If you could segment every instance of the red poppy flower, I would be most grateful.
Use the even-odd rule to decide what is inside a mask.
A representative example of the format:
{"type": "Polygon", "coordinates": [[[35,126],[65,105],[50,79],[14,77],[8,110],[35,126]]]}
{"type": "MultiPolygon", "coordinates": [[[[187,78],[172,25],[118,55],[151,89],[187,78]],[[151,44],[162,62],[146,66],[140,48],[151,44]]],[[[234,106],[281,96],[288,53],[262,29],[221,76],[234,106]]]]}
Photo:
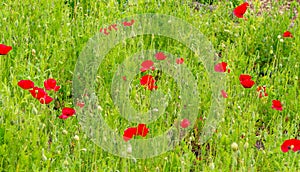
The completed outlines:
{"type": "Polygon", "coordinates": [[[249,75],[241,74],[239,78],[240,82],[244,88],[251,88],[255,83],[252,79],[251,81],[251,76],[249,75]]]}
{"type": "Polygon", "coordinates": [[[48,94],[41,88],[37,87],[33,87],[31,91],[30,89],[29,91],[34,98],[39,99],[40,99],[46,96],[48,94]]]}
{"type": "Polygon", "coordinates": [[[224,98],[228,98],[228,97],[227,93],[223,90],[221,90],[221,94],[224,98]]]}
{"type": "Polygon", "coordinates": [[[259,94],[259,98],[261,98],[265,96],[269,96],[268,95],[266,92],[266,86],[258,86],[257,91],[259,94]]]}
{"type": "Polygon", "coordinates": [[[276,110],[281,111],[283,110],[281,102],[278,100],[272,100],[272,108],[276,110]]]}
{"type": "Polygon", "coordinates": [[[238,6],[233,10],[233,14],[237,17],[239,18],[243,18],[245,16],[243,16],[245,13],[247,9],[247,7],[250,5],[246,2],[244,2],[244,3],[238,6]]]}
{"type": "Polygon", "coordinates": [[[288,37],[293,38],[293,35],[290,33],[292,32],[286,31],[283,33],[283,37],[288,37]]]}
{"type": "Polygon", "coordinates": [[[133,139],[131,138],[137,134],[137,128],[135,127],[130,127],[132,128],[128,128],[124,131],[123,138],[126,142],[131,139],[133,139]]]}
{"type": "Polygon", "coordinates": [[[146,126],[146,124],[139,124],[137,128],[137,134],[143,137],[144,137],[148,134],[149,130],[146,126]]]}
{"type": "Polygon", "coordinates": [[[67,119],[69,116],[62,114],[58,117],[61,119],[67,119]]]}
{"type": "Polygon", "coordinates": [[[156,90],[158,87],[154,85],[155,83],[154,82],[147,85],[148,90],[153,91],[151,90],[156,90]]]}
{"type": "Polygon", "coordinates": [[[113,24],[108,27],[108,28],[111,32],[112,29],[117,30],[119,30],[117,28],[117,24],[113,24]]]}
{"type": "Polygon", "coordinates": [[[69,116],[73,116],[76,112],[73,108],[65,107],[62,109],[62,114],[69,116]]]}
{"type": "Polygon", "coordinates": [[[53,100],[53,98],[47,95],[46,95],[38,100],[41,102],[39,103],[44,104],[48,104],[52,102],[53,100]]]}
{"type": "Polygon", "coordinates": [[[133,19],[129,22],[125,21],[123,22],[123,26],[126,26],[124,27],[128,26],[132,26],[134,24],[135,20],[133,19]]]}
{"type": "Polygon", "coordinates": [[[102,32],[106,35],[110,34],[109,33],[108,31],[107,33],[107,28],[102,29],[104,28],[100,28],[100,32],[102,32]]]}
{"type": "Polygon", "coordinates": [[[81,108],[83,108],[85,104],[84,102],[77,102],[77,104],[75,104],[81,108]]]}
{"type": "Polygon", "coordinates": [[[294,139],[290,139],[285,141],[284,142],[281,146],[282,153],[283,152],[288,152],[289,150],[293,150],[295,152],[300,151],[300,140],[294,139]]]}
{"type": "Polygon", "coordinates": [[[249,80],[251,80],[252,77],[249,75],[245,74],[241,74],[239,78],[240,81],[249,80]]]}
{"type": "Polygon", "coordinates": [[[245,80],[240,82],[244,88],[250,88],[256,83],[252,80],[245,80]]]}
{"type": "Polygon", "coordinates": [[[154,62],[150,60],[144,60],[146,61],[142,62],[141,66],[143,67],[139,70],[142,72],[144,72],[150,69],[155,70],[155,67],[153,66],[154,64],[154,62]]]}
{"type": "Polygon", "coordinates": [[[146,61],[142,62],[141,66],[147,68],[149,68],[153,66],[154,64],[155,63],[151,60],[144,60],[146,61]]]}
{"type": "Polygon", "coordinates": [[[152,75],[145,75],[141,78],[140,83],[142,85],[146,85],[152,82],[156,82],[155,81],[152,75]]]}
{"type": "Polygon", "coordinates": [[[19,86],[23,89],[30,89],[34,87],[34,82],[30,80],[20,80],[18,83],[19,86]]]}
{"type": "Polygon", "coordinates": [[[226,62],[222,62],[220,63],[219,63],[214,66],[214,70],[217,72],[226,72],[227,68],[226,70],[227,64],[226,62]]]}
{"type": "Polygon", "coordinates": [[[3,44],[0,44],[0,55],[7,55],[12,49],[12,47],[11,46],[7,46],[3,44]]]}
{"type": "Polygon", "coordinates": [[[74,115],[76,112],[73,108],[65,107],[62,109],[62,114],[58,117],[61,119],[66,119],[74,115]]]}
{"type": "Polygon", "coordinates": [[[159,52],[155,54],[155,58],[158,60],[162,60],[166,59],[166,57],[164,53],[160,52],[159,52]]]}
{"type": "Polygon", "coordinates": [[[157,86],[155,86],[155,82],[156,82],[153,77],[154,76],[148,75],[143,76],[140,80],[140,84],[147,87],[149,90],[157,89],[157,86]]]}
{"type": "Polygon", "coordinates": [[[51,78],[49,79],[48,79],[44,81],[44,86],[46,90],[51,90],[58,91],[60,88],[61,87],[56,85],[56,80],[52,78],[51,78]]]}
{"type": "Polygon", "coordinates": [[[184,60],[183,58],[177,58],[176,61],[177,64],[183,64],[184,60]]]}
{"type": "Polygon", "coordinates": [[[180,124],[182,128],[187,128],[190,124],[189,120],[185,118],[185,119],[182,120],[180,124]]]}
{"type": "Polygon", "coordinates": [[[126,76],[123,76],[122,78],[125,82],[127,80],[126,76]]]}

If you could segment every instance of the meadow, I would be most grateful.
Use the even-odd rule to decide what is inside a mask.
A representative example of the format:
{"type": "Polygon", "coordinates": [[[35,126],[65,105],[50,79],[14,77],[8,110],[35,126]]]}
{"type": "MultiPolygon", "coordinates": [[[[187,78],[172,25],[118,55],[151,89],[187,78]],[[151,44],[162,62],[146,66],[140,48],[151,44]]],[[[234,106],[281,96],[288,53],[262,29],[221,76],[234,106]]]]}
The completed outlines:
{"type": "MultiPolygon", "coordinates": [[[[214,1],[212,7],[203,0],[204,5],[196,8],[192,1],[154,0],[141,1],[111,0],[84,1],[66,0],[17,1],[9,0],[0,3],[0,44],[13,47],[6,54],[0,49],[0,171],[228,171],[300,171],[300,165],[300,105],[299,91],[300,87],[300,36],[299,21],[294,10],[300,11],[300,3],[292,0],[289,8],[282,12],[281,7],[286,1],[273,2],[271,10],[261,12],[262,1],[249,1],[249,6],[243,17],[237,17],[232,11],[245,1],[214,1]],[[181,42],[161,35],[145,34],[123,40],[107,52],[93,75],[80,75],[82,79],[93,79],[86,85],[80,85],[80,79],[76,72],[85,56],[91,38],[117,35],[127,28],[133,27],[139,20],[131,21],[130,15],[152,13],[172,16],[188,23],[205,36],[214,50],[213,72],[225,80],[211,84],[212,79],[205,63],[196,61],[199,55],[181,42]],[[88,106],[88,102],[78,102],[75,89],[85,96],[84,87],[94,89],[98,104],[96,108],[107,125],[99,123],[96,134],[100,135],[105,127],[110,127],[121,139],[116,141],[130,144],[137,140],[144,141],[150,138],[158,138],[172,126],[186,128],[187,134],[171,149],[157,156],[143,158],[123,157],[105,150],[94,142],[90,134],[79,121],[89,112],[82,110],[88,106]],[[181,97],[179,80],[164,71],[163,56],[173,60],[175,69],[189,70],[195,81],[197,94],[193,92],[187,93],[189,101],[200,98],[195,111],[187,111],[196,114],[194,122],[179,118],[182,109],[187,108],[180,102],[187,99],[181,97]],[[22,89],[20,80],[32,80],[35,86],[43,88],[48,78],[54,78],[58,87],[46,92],[51,96],[48,103],[34,99],[40,95],[27,91],[34,87],[22,89]],[[145,115],[138,116],[134,122],[127,119],[134,115],[146,114],[152,103],[158,106],[159,114],[140,132],[135,130],[135,134],[128,137],[123,137],[127,128],[138,127],[145,115]],[[119,97],[110,93],[118,88],[114,83],[124,83],[128,84],[128,103],[123,100],[119,101],[119,106],[131,104],[131,109],[123,109],[127,115],[121,116],[115,102],[119,97]],[[217,109],[223,112],[220,116],[209,116],[215,91],[225,104],[217,109]],[[133,65],[131,58],[139,65],[144,62],[143,66],[135,66],[137,73],[130,77],[119,71],[121,64],[133,65]],[[218,123],[208,139],[201,142],[202,129],[214,120],[218,123]],[[153,55],[154,69],[148,59],[139,59],[141,51],[147,58],[153,55]],[[147,77],[146,85],[140,80],[146,75],[153,76],[155,82],[147,77]],[[128,21],[121,26],[112,26],[117,21],[124,21],[124,17],[128,21]],[[224,90],[214,90],[214,85],[224,85],[224,90]],[[77,112],[69,116],[64,113],[72,113],[73,108],[77,112]],[[65,107],[72,108],[67,112],[63,112],[65,107]]],[[[155,150],[150,147],[143,147],[145,154],[155,150]]],[[[110,45],[109,40],[100,46],[110,45]]],[[[107,149],[114,149],[114,145],[109,145],[107,149]]],[[[91,100],[88,94],[84,100],[91,100]]],[[[95,122],[100,118],[95,116],[95,122]]]]}

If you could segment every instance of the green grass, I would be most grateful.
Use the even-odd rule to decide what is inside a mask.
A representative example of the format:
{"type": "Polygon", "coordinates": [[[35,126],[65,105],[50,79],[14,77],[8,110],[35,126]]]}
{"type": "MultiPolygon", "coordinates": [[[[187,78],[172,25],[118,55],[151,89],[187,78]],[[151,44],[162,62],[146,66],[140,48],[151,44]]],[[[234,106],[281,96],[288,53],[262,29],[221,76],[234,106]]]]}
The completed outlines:
{"type": "MultiPolygon", "coordinates": [[[[288,28],[293,14],[288,12],[281,15],[275,10],[268,14],[258,16],[248,11],[245,15],[248,21],[232,17],[233,4],[228,2],[214,2],[216,9],[212,12],[206,9],[194,11],[187,2],[173,1],[114,1],[80,2],[55,0],[51,2],[44,0],[39,2],[23,1],[19,3],[10,0],[0,3],[0,43],[13,46],[13,50],[7,56],[0,56],[0,171],[171,171],[241,171],[297,171],[300,167],[299,154],[294,152],[282,153],[280,147],[284,140],[300,136],[300,114],[299,98],[300,80],[299,60],[300,32],[298,19],[293,28],[288,28]],[[197,122],[198,129],[191,130],[188,136],[173,150],[153,158],[143,159],[133,159],[121,158],[104,151],[90,140],[79,124],[79,120],[75,116],[65,120],[58,119],[63,107],[74,107],[72,96],[72,82],[76,61],[89,39],[99,32],[99,29],[125,17],[142,13],[151,13],[168,14],[182,19],[193,25],[210,40],[216,52],[223,55],[221,60],[227,62],[232,72],[226,74],[226,90],[229,96],[226,101],[225,113],[215,133],[204,145],[196,146],[203,126],[202,121],[197,122]],[[44,80],[50,77],[54,77],[62,88],[54,95],[55,101],[47,105],[42,105],[27,92],[18,87],[18,80],[30,79],[42,88],[44,80]],[[256,83],[251,89],[245,89],[240,85],[238,76],[243,73],[250,74],[256,83]],[[269,96],[261,99],[257,98],[256,87],[260,85],[266,85],[269,96]],[[271,109],[273,99],[281,100],[284,110],[281,112],[271,109]],[[285,39],[282,43],[277,36],[290,29],[295,38],[285,39]],[[258,149],[254,146],[258,140],[262,140],[265,149],[258,149]],[[231,150],[231,145],[235,141],[239,147],[238,151],[231,150]],[[74,139],[75,134],[79,136],[79,140],[74,139]],[[195,152],[201,152],[197,158],[195,152]],[[269,74],[261,76],[261,72],[269,74]],[[43,158],[43,152],[47,158],[43,158]]],[[[110,96],[111,82],[119,64],[141,50],[139,42],[143,41],[143,49],[159,49],[185,58],[185,64],[198,81],[198,90],[200,97],[198,116],[207,117],[211,102],[210,98],[211,94],[208,75],[203,65],[195,62],[195,54],[187,47],[174,40],[165,37],[144,35],[125,40],[110,51],[99,68],[97,80],[95,80],[97,94],[104,118],[108,125],[122,135],[125,128],[138,125],[121,117],[110,96]]],[[[169,96],[169,103],[164,115],[148,125],[151,131],[147,137],[154,137],[164,132],[177,120],[178,112],[182,105],[178,104],[178,87],[170,75],[163,72],[157,84],[159,89],[169,96]]],[[[131,84],[130,101],[138,111],[147,111],[150,93],[138,86],[141,75],[137,75],[131,84]]],[[[258,9],[258,2],[253,6],[258,9]]]]}

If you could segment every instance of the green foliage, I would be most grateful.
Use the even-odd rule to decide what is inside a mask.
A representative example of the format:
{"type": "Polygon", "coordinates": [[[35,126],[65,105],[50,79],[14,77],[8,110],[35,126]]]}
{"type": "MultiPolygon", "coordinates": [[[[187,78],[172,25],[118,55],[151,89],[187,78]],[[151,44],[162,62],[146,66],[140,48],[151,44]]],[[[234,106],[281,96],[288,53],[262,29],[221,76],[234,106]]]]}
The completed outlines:
{"type": "MultiPolygon", "coordinates": [[[[249,11],[245,14],[247,21],[233,17],[232,9],[243,1],[198,1],[205,4],[213,4],[216,8],[212,11],[204,9],[195,12],[187,2],[158,0],[154,1],[107,0],[91,1],[61,0],[35,2],[25,0],[20,4],[10,0],[1,3],[0,17],[1,43],[11,45],[14,49],[6,56],[0,56],[0,171],[165,171],[295,171],[299,169],[299,154],[291,152],[285,154],[280,151],[280,146],[285,139],[299,137],[300,103],[299,38],[300,33],[299,20],[296,20],[293,28],[288,28],[293,13],[288,12],[281,15],[275,10],[268,14],[257,16],[249,11]],[[226,74],[228,96],[224,116],[212,138],[203,145],[199,145],[198,139],[205,121],[197,121],[197,126],[175,149],[160,156],[143,160],[127,159],[121,158],[106,152],[92,142],[82,130],[76,117],[62,121],[59,117],[62,107],[72,107],[72,81],[76,60],[90,38],[100,31],[99,29],[127,16],[140,13],[156,13],[172,15],[185,20],[200,30],[211,42],[217,52],[221,54],[222,60],[228,63],[231,73],[226,74]],[[22,79],[31,79],[42,88],[44,79],[54,77],[62,88],[56,95],[55,103],[43,105],[33,99],[28,93],[17,86],[17,82],[22,79]],[[244,89],[240,84],[238,78],[241,73],[249,73],[257,83],[252,89],[244,89]],[[259,99],[255,90],[257,85],[266,85],[269,96],[259,99]],[[271,102],[274,98],[282,101],[284,110],[280,112],[271,109],[271,102]],[[294,34],[294,39],[277,38],[289,29],[294,34]],[[255,147],[259,139],[264,146],[264,151],[255,147]],[[233,151],[230,146],[235,141],[239,147],[238,151],[233,151]],[[272,72],[272,76],[259,76],[264,71],[272,72]],[[79,141],[74,139],[75,134],[79,136],[79,141]]],[[[198,64],[193,61],[194,55],[188,48],[174,40],[158,36],[153,39],[148,35],[126,40],[111,50],[98,70],[97,93],[101,105],[106,114],[105,121],[122,135],[123,130],[133,124],[120,117],[109,95],[111,81],[118,64],[140,50],[139,41],[145,41],[144,48],[161,49],[189,59],[185,63],[199,81],[198,89],[201,100],[198,113],[200,117],[207,117],[210,105],[209,79],[202,64],[198,64]]],[[[174,90],[168,95],[172,98],[164,116],[149,125],[153,136],[161,134],[177,119],[178,105],[178,89],[173,78],[162,72],[158,85],[165,94],[168,90],[174,90]]],[[[139,87],[139,76],[132,82],[131,103],[141,111],[147,110],[149,94],[139,87]]],[[[291,4],[298,8],[297,3],[291,4]]]]}

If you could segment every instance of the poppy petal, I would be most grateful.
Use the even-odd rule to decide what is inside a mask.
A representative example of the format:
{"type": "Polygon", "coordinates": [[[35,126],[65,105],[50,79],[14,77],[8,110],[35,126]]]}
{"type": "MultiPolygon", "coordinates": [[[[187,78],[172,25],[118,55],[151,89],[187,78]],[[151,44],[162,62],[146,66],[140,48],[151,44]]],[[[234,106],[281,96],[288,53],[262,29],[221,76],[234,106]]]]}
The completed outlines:
{"type": "Polygon", "coordinates": [[[146,126],[146,124],[139,124],[137,128],[137,134],[143,137],[144,137],[148,134],[149,130],[146,126]]]}
{"type": "Polygon", "coordinates": [[[34,87],[34,82],[30,80],[21,80],[18,82],[18,86],[19,86],[23,89],[30,89],[34,87]]]}
{"type": "Polygon", "coordinates": [[[190,124],[189,120],[185,118],[185,119],[182,120],[180,124],[181,127],[183,128],[187,128],[190,124]]]}
{"type": "Polygon", "coordinates": [[[52,102],[53,100],[53,98],[47,95],[46,95],[38,100],[41,102],[39,103],[44,104],[48,104],[52,102]]]}
{"type": "Polygon", "coordinates": [[[69,116],[63,114],[58,117],[61,119],[67,119],[69,116]]]}
{"type": "Polygon", "coordinates": [[[283,110],[281,102],[278,100],[272,100],[272,109],[279,110],[277,111],[282,111],[283,110]]]}
{"type": "Polygon", "coordinates": [[[221,90],[221,95],[222,93],[223,98],[228,98],[228,97],[227,93],[223,90],[221,90]]]}
{"type": "Polygon", "coordinates": [[[183,64],[184,60],[183,58],[177,58],[176,61],[177,64],[183,64]]]}
{"type": "Polygon", "coordinates": [[[62,114],[69,116],[73,116],[76,112],[73,108],[65,107],[62,109],[62,114]]]}
{"type": "Polygon", "coordinates": [[[155,54],[155,58],[158,60],[162,60],[166,59],[166,57],[164,53],[160,52],[159,52],[155,54]]]}
{"type": "Polygon", "coordinates": [[[123,138],[126,142],[131,139],[133,139],[131,138],[137,134],[137,128],[135,127],[130,127],[132,128],[128,128],[124,131],[123,138]]]}
{"type": "Polygon", "coordinates": [[[244,15],[246,11],[248,6],[249,6],[249,3],[245,2],[244,3],[238,6],[233,10],[233,14],[237,17],[239,18],[243,18],[243,14],[244,15]]]}
{"type": "Polygon", "coordinates": [[[288,37],[293,38],[293,36],[290,31],[286,31],[283,33],[283,37],[288,37]]]}
{"type": "Polygon", "coordinates": [[[11,46],[3,45],[5,44],[0,44],[0,55],[7,55],[12,49],[12,47],[11,46]]]}
{"type": "Polygon", "coordinates": [[[226,72],[227,63],[226,62],[223,62],[216,64],[214,68],[215,71],[218,72],[226,72]]]}
{"type": "Polygon", "coordinates": [[[48,94],[41,88],[37,87],[33,87],[31,91],[30,89],[29,91],[34,98],[38,99],[42,98],[46,95],[48,94]]]}

